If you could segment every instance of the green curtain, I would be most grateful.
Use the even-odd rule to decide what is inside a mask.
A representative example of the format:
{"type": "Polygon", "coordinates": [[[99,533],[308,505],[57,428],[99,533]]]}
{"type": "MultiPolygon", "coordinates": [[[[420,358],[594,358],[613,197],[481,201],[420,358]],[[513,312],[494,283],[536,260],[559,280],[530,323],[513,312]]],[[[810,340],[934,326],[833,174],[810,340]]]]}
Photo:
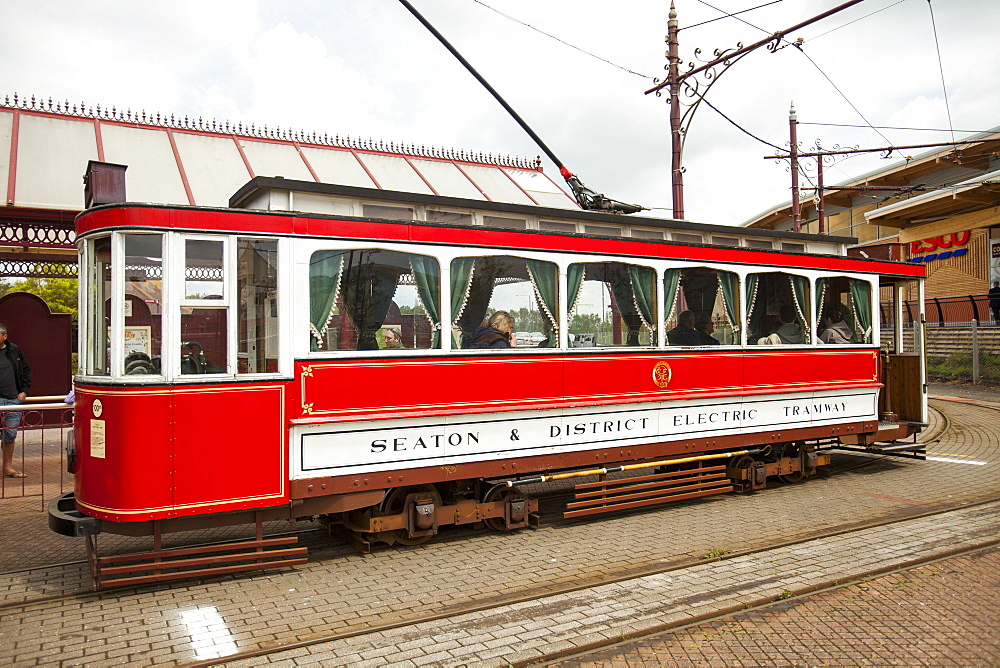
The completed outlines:
{"type": "Polygon", "coordinates": [[[681,269],[666,269],[663,281],[664,299],[664,317],[666,321],[671,317],[677,296],[678,288],[681,276],[681,269]]]}
{"type": "Polygon", "coordinates": [[[858,279],[850,279],[851,292],[855,307],[855,315],[856,319],[855,336],[860,343],[872,343],[871,289],[870,284],[858,279]]]}
{"type": "Polygon", "coordinates": [[[747,276],[746,289],[746,297],[747,319],[749,339],[748,343],[756,343],[757,338],[764,335],[763,328],[764,320],[766,313],[766,304],[757,304],[757,296],[760,274],[750,274],[747,276]]]}
{"type": "Polygon", "coordinates": [[[352,251],[352,261],[344,275],[343,300],[347,314],[358,333],[357,350],[379,350],[376,334],[383,324],[396,291],[399,277],[402,272],[400,267],[388,264],[377,264],[374,257],[378,251],[352,251]],[[358,263],[353,261],[355,255],[360,255],[358,263]]]}
{"type": "Polygon", "coordinates": [[[629,273],[632,285],[634,303],[638,309],[643,321],[648,327],[651,333],[651,345],[656,345],[656,335],[657,327],[655,285],[656,281],[656,273],[653,268],[634,265],[628,265],[629,273]]]}
{"type": "Polygon", "coordinates": [[[585,264],[570,264],[567,271],[569,297],[571,300],[568,307],[568,313],[570,318],[572,318],[581,295],[585,274],[585,264]]]}
{"type": "Polygon", "coordinates": [[[737,274],[720,270],[717,274],[720,288],[722,292],[725,309],[732,328],[733,344],[739,344],[741,332],[737,300],[738,280],[737,274]]]}
{"type": "Polygon", "coordinates": [[[816,281],[815,294],[816,292],[816,312],[820,330],[821,331],[824,325],[822,318],[826,308],[825,305],[826,293],[828,286],[828,278],[818,278],[816,281]]]}
{"type": "Polygon", "coordinates": [[[526,259],[528,272],[538,304],[549,325],[549,332],[547,340],[543,347],[557,347],[559,340],[559,328],[557,320],[558,307],[557,294],[558,278],[557,265],[546,261],[526,259]]]}
{"type": "Polygon", "coordinates": [[[461,257],[453,260],[451,264],[451,273],[450,286],[453,348],[461,348],[461,341],[455,336],[455,329],[458,325],[461,316],[469,298],[471,287],[475,258],[461,257]]]}
{"type": "Polygon", "coordinates": [[[410,257],[410,265],[420,302],[423,306],[432,325],[433,333],[432,348],[436,349],[440,347],[441,326],[440,305],[440,272],[437,260],[427,256],[415,255],[410,257]]]}
{"type": "Polygon", "coordinates": [[[570,264],[567,269],[568,308],[567,315],[568,321],[566,326],[567,332],[570,335],[567,346],[573,347],[573,341],[572,334],[574,334],[572,327],[573,318],[581,296],[586,272],[586,265],[581,263],[570,264]]]}
{"type": "Polygon", "coordinates": [[[795,301],[797,319],[803,331],[804,339],[805,344],[811,342],[811,334],[808,322],[808,280],[805,276],[792,275],[788,275],[792,289],[793,297],[795,301]]]}
{"type": "Polygon", "coordinates": [[[340,251],[320,251],[313,254],[310,261],[310,277],[309,281],[310,297],[310,342],[312,351],[317,351],[326,332],[329,319],[336,304],[340,286],[344,252],[340,251]]]}
{"type": "Polygon", "coordinates": [[[627,327],[626,346],[639,346],[639,336],[642,325],[642,319],[639,313],[633,297],[633,288],[628,264],[616,262],[602,263],[606,282],[610,287],[613,299],[613,306],[617,306],[618,313],[627,327]]]}

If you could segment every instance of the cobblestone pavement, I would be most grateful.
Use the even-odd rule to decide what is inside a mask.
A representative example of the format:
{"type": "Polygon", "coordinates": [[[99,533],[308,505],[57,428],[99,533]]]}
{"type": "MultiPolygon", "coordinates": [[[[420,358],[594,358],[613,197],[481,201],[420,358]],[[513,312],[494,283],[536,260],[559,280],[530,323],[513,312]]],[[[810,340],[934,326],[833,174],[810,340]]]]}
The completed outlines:
{"type": "Polygon", "coordinates": [[[997,666],[1000,662],[1000,549],[994,548],[968,555],[948,559],[814,595],[788,600],[762,608],[706,623],[553,664],[562,667],[628,668],[710,666],[997,666]]]}
{"type": "MultiPolygon", "coordinates": [[[[84,559],[82,543],[49,533],[39,510],[18,512],[4,500],[4,531],[0,533],[2,567],[23,569],[0,575],[0,662],[20,665],[137,663],[142,665],[181,663],[206,656],[206,647],[220,655],[336,633],[351,632],[424,615],[463,611],[515,595],[530,596],[618,577],[638,576],[660,567],[686,564],[711,552],[737,553],[809,536],[819,530],[852,530],[874,519],[903,519],[960,503],[976,502],[1000,494],[1000,478],[993,472],[1000,459],[1000,422],[996,411],[969,401],[934,401],[947,415],[948,432],[929,448],[940,461],[922,461],[837,453],[830,473],[800,485],[780,485],[747,497],[727,495],[645,511],[552,525],[512,534],[452,530],[428,545],[409,548],[384,548],[364,557],[315,531],[307,536],[311,561],[305,566],[270,573],[100,594],[84,598],[18,606],[19,601],[76,590],[89,579],[84,564],[25,570],[34,565],[84,559]],[[198,634],[203,626],[217,633],[209,644],[198,634]]],[[[704,565],[703,579],[711,584],[720,565],[704,565]]],[[[114,540],[104,541],[104,549],[119,549],[114,540]]],[[[377,664],[395,660],[384,654],[377,664]]]]}

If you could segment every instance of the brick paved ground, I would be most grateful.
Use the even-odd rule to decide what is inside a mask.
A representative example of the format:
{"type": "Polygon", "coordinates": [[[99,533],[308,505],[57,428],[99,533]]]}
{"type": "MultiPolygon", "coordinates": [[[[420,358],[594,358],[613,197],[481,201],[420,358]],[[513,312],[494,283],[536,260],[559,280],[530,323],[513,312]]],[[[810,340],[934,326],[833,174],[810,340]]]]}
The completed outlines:
{"type": "MultiPolygon", "coordinates": [[[[556,525],[510,535],[456,530],[423,547],[379,549],[369,557],[356,554],[337,541],[311,536],[310,561],[306,566],[262,575],[225,578],[102,595],[87,599],[0,610],[0,662],[25,665],[53,663],[52,645],[64,663],[107,663],[124,660],[143,664],[181,662],[195,658],[199,651],[186,616],[212,609],[234,651],[378,625],[427,614],[459,610],[514,594],[535,594],[570,585],[582,585],[609,576],[640,574],[651,568],[690,561],[714,550],[733,552],[777,544],[784,538],[803,537],[818,529],[850,529],[874,518],[903,518],[958,502],[969,502],[1000,494],[995,465],[1000,462],[1000,423],[998,412],[965,402],[933,402],[947,411],[952,429],[932,450],[948,461],[923,462],[846,454],[835,455],[834,473],[799,485],[780,485],[749,497],[724,496],[647,511],[556,525]]],[[[6,499],[0,549],[3,570],[84,558],[83,544],[48,532],[44,514],[37,509],[17,513],[6,499]]],[[[0,573],[0,603],[6,604],[75,589],[88,580],[84,565],[60,568],[0,573]]],[[[104,542],[105,549],[119,547],[114,538],[104,542]]]]}
{"type": "Polygon", "coordinates": [[[790,600],[721,620],[698,625],[554,664],[561,667],[588,666],[599,668],[640,668],[666,666],[812,666],[816,665],[895,666],[1000,666],[1000,549],[993,548],[971,555],[948,559],[835,590],[790,600]]]}
{"type": "MultiPolygon", "coordinates": [[[[340,639],[265,657],[275,665],[352,665],[364,661],[402,665],[497,666],[538,661],[555,652],[565,652],[744,608],[858,577],[874,570],[897,566],[997,540],[1000,535],[1000,501],[991,504],[805,542],[757,553],[604,585],[425,623],[340,639]]],[[[849,619],[834,611],[811,622],[806,614],[796,629],[818,636],[831,635],[844,642],[865,637],[865,626],[846,626],[849,619]]],[[[780,634],[771,643],[764,641],[747,648],[748,661],[758,663],[781,654],[785,640],[792,642],[791,634],[781,635],[780,626],[764,626],[764,634],[780,634]]],[[[987,646],[981,625],[968,631],[981,648],[987,646]]],[[[976,589],[978,610],[995,607],[988,596],[980,598],[976,589]]],[[[640,643],[634,654],[648,651],[649,643],[640,643]]],[[[862,654],[843,650],[852,660],[862,654]]],[[[233,665],[257,665],[259,659],[233,665]]],[[[724,661],[702,665],[733,665],[724,661]]],[[[795,658],[810,656],[807,650],[795,658]]]]}

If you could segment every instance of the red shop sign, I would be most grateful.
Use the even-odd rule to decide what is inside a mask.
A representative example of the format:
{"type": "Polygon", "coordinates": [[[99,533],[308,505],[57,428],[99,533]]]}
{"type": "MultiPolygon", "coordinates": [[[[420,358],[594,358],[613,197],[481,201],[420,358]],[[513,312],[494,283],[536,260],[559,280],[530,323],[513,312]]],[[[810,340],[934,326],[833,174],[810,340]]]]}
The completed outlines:
{"type": "Polygon", "coordinates": [[[968,243],[972,232],[966,231],[953,233],[934,238],[925,239],[920,241],[912,241],[910,252],[915,254],[932,252],[939,249],[948,249],[954,247],[963,246],[968,243]]]}

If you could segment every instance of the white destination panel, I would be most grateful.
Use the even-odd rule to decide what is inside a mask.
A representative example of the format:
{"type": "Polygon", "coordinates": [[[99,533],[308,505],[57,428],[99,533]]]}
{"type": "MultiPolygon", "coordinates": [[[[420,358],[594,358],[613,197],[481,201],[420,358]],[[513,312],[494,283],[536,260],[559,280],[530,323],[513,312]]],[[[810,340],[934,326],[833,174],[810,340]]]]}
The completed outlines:
{"type": "Polygon", "coordinates": [[[609,446],[616,447],[700,437],[749,433],[877,418],[877,389],[869,389],[687,401],[677,401],[619,406],[554,410],[506,412],[433,418],[420,418],[309,425],[292,429],[292,478],[371,473],[378,471],[588,450],[609,446]]]}

